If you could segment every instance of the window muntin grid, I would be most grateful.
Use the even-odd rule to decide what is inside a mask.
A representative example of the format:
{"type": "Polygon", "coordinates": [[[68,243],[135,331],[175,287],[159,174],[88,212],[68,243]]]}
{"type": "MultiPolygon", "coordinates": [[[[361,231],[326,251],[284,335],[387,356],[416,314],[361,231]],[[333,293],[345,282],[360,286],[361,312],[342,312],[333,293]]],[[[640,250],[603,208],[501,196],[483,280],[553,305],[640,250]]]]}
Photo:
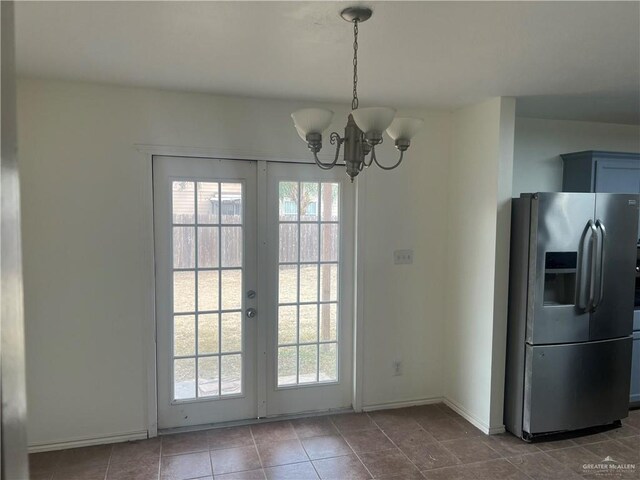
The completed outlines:
{"type": "Polygon", "coordinates": [[[172,289],[173,305],[172,338],[172,398],[179,401],[243,394],[243,351],[244,337],[242,317],[243,267],[243,184],[238,182],[216,182],[172,181],[172,242],[173,274],[172,289]]]}
{"type": "Polygon", "coordinates": [[[340,185],[333,182],[279,182],[278,268],[277,377],[278,387],[326,383],[338,382],[339,318],[339,250],[340,218],[339,211],[340,185]]]}

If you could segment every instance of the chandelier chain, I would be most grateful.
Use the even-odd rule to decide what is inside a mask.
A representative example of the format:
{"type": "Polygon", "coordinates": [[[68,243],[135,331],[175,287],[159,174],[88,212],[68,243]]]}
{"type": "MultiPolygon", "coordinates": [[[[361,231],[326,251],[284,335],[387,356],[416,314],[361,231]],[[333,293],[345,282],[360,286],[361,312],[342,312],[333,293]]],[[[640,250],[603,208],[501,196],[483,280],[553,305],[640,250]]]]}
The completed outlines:
{"type": "Polygon", "coordinates": [[[354,51],[353,64],[353,91],[352,110],[358,109],[359,101],[357,94],[357,87],[358,75],[357,71],[358,61],[357,55],[358,49],[358,21],[357,18],[354,22],[354,40],[353,47],[354,51]]]}

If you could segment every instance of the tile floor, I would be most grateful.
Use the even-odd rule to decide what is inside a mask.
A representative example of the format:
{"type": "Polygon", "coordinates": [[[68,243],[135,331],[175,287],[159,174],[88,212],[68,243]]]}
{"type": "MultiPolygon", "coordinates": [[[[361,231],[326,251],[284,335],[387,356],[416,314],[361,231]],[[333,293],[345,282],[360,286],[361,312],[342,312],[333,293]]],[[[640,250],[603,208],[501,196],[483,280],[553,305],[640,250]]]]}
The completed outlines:
{"type": "Polygon", "coordinates": [[[603,433],[551,442],[528,444],[508,434],[486,436],[443,404],[438,404],[360,414],[347,414],[259,424],[172,435],[149,440],[34,454],[30,456],[32,480],[103,480],[270,479],[398,479],[462,480],[505,479],[559,479],[602,478],[601,474],[583,470],[584,463],[600,463],[607,455],[621,463],[638,465],[636,471],[610,473],[606,478],[640,478],[640,410],[633,411],[621,428],[603,433]]]}

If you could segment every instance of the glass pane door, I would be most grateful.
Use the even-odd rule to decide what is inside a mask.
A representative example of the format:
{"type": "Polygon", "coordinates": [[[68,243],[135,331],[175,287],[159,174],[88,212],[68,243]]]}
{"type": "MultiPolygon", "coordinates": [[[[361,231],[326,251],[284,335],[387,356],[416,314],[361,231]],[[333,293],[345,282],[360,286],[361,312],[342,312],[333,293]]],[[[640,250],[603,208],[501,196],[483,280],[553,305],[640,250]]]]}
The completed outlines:
{"type": "Polygon", "coordinates": [[[268,245],[269,298],[271,306],[269,310],[268,374],[267,413],[271,415],[345,407],[351,405],[353,298],[353,216],[354,186],[345,182],[344,171],[322,171],[314,165],[269,164],[267,171],[268,182],[267,221],[269,226],[268,245]]]}
{"type": "Polygon", "coordinates": [[[156,280],[158,376],[158,411],[160,428],[211,423],[256,417],[255,363],[256,339],[256,319],[245,317],[245,310],[256,306],[246,292],[256,289],[256,261],[255,218],[256,162],[224,161],[207,159],[156,157],[154,161],[154,214],[156,249],[156,280]]]}
{"type": "Polygon", "coordinates": [[[198,158],[154,157],[154,230],[156,273],[156,292],[158,429],[209,424],[266,416],[349,407],[352,399],[353,313],[353,218],[354,186],[346,182],[343,170],[325,172],[312,165],[265,163],[258,169],[256,162],[198,158]]]}

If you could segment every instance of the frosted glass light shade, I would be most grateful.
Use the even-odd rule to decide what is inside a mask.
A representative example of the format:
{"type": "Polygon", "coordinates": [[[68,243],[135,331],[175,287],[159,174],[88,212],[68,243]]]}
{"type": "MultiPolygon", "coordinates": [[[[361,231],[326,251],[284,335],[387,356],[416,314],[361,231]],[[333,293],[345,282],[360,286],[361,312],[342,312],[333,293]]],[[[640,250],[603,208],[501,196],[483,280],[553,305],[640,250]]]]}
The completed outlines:
{"type": "Polygon", "coordinates": [[[306,136],[304,132],[297,126],[294,123],[294,126],[298,134],[302,140],[306,142],[306,136]]]}
{"type": "Polygon", "coordinates": [[[370,107],[353,110],[351,113],[357,126],[364,132],[377,132],[382,133],[391,123],[396,113],[395,109],[384,107],[370,107]]]}
{"type": "Polygon", "coordinates": [[[331,122],[334,112],[330,110],[315,108],[306,108],[297,111],[291,114],[295,126],[300,136],[305,140],[307,134],[314,133],[320,134],[327,129],[331,122]]]}
{"type": "Polygon", "coordinates": [[[424,122],[422,119],[409,117],[396,117],[387,129],[387,134],[394,140],[402,139],[409,140],[420,130],[424,122]]]}

